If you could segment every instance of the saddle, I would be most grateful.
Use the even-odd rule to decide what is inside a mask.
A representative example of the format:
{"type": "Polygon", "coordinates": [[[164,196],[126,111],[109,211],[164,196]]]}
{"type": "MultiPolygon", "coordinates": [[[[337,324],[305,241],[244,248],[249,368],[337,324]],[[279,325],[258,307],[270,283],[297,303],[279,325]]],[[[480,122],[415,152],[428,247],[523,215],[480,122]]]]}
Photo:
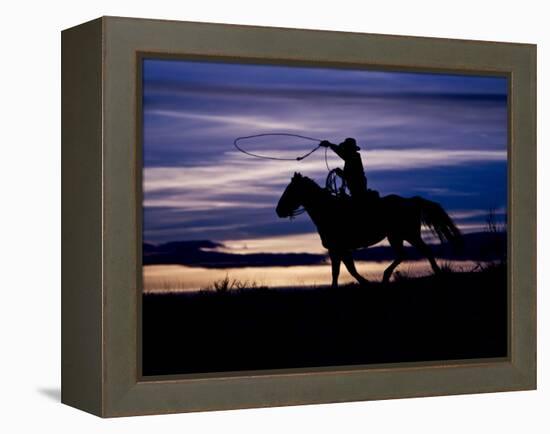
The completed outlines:
{"type": "MultiPolygon", "coordinates": [[[[328,192],[332,195],[345,201],[353,202],[351,196],[347,192],[347,187],[345,179],[340,175],[338,169],[332,169],[327,176],[325,187],[328,192]]],[[[380,199],[380,195],[378,191],[371,189],[367,189],[364,200],[365,201],[361,200],[362,204],[361,208],[370,206],[376,201],[380,199]]]]}
{"type": "Polygon", "coordinates": [[[380,195],[378,191],[373,189],[367,189],[366,199],[369,203],[380,199],[380,195]]]}

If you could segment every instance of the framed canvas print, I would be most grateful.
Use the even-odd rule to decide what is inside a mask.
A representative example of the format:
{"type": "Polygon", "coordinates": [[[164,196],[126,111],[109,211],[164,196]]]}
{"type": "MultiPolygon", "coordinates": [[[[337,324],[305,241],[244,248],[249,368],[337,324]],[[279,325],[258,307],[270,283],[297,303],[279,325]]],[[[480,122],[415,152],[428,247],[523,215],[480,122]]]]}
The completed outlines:
{"type": "Polygon", "coordinates": [[[104,417],[207,410],[532,389],[536,387],[536,115],[536,47],[532,45],[104,17],[62,32],[63,269],[62,274],[62,402],[104,417]]]}

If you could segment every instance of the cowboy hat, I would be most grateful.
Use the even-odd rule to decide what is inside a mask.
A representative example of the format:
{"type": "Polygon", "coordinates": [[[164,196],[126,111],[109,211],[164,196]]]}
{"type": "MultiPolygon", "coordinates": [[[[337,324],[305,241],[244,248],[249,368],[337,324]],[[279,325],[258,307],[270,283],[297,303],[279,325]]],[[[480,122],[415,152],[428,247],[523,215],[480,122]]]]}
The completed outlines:
{"type": "Polygon", "coordinates": [[[354,138],[347,138],[339,145],[343,148],[347,150],[357,151],[361,148],[357,146],[356,141],[354,138]]]}

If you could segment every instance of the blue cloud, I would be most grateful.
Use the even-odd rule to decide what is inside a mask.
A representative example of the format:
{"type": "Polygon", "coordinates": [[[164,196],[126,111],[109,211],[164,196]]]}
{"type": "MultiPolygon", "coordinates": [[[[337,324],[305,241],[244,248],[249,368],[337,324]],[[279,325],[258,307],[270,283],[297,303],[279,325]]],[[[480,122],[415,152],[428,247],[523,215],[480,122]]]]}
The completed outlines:
{"type": "MultiPolygon", "coordinates": [[[[235,153],[232,144],[235,137],[267,132],[290,132],[337,141],[349,136],[358,138],[370,186],[385,194],[420,195],[439,201],[450,210],[480,210],[506,207],[507,81],[504,77],[260,65],[172,60],[145,59],[143,66],[144,240],[161,242],[179,239],[228,239],[262,237],[314,231],[314,227],[305,217],[290,223],[276,219],[272,209],[294,170],[298,170],[322,183],[324,162],[322,153],[316,153],[301,164],[270,164],[235,153]]],[[[292,139],[271,138],[247,142],[248,149],[294,156],[302,154],[315,144],[292,139]]],[[[483,222],[483,217],[469,217],[468,222],[483,222]]],[[[330,166],[342,163],[331,154],[330,166]]]]}

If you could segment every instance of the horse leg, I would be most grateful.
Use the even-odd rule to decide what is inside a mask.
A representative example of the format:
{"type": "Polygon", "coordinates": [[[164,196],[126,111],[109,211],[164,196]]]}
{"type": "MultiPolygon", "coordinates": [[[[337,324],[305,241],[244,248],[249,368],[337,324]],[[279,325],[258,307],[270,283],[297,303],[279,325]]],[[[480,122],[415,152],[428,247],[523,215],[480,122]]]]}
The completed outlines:
{"type": "Polygon", "coordinates": [[[436,261],[434,257],[433,253],[431,249],[422,239],[419,235],[408,241],[416,248],[417,248],[420,253],[426,257],[429,261],[433,271],[436,274],[441,273],[441,270],[436,261]]]}
{"type": "Polygon", "coordinates": [[[332,274],[332,288],[337,288],[338,286],[338,279],[340,270],[341,260],[341,256],[340,254],[333,251],[329,251],[329,255],[331,260],[332,274]]]}
{"type": "Polygon", "coordinates": [[[384,272],[382,283],[388,283],[391,276],[396,267],[402,262],[404,257],[403,241],[404,240],[400,239],[388,238],[389,242],[395,253],[396,257],[392,263],[388,266],[384,272]]]}
{"type": "Polygon", "coordinates": [[[365,284],[369,283],[367,279],[362,276],[357,272],[352,254],[350,251],[349,251],[342,255],[342,259],[347,269],[352,276],[361,284],[365,284]]]}

